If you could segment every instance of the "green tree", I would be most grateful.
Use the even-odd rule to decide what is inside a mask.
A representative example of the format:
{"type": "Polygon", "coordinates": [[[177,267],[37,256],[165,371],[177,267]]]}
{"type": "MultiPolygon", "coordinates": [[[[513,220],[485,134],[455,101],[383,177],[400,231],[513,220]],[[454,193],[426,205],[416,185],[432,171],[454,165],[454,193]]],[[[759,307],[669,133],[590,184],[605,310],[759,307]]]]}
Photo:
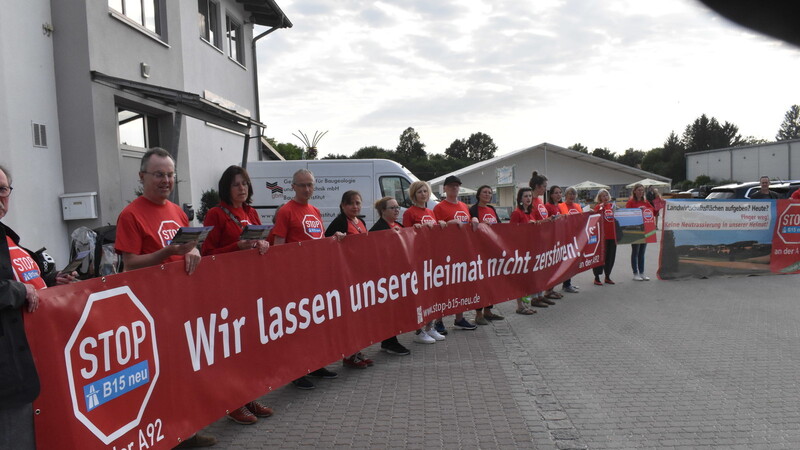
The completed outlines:
{"type": "Polygon", "coordinates": [[[350,159],[384,159],[397,160],[396,151],[389,150],[376,146],[366,146],[368,147],[363,147],[355,152],[350,159]]]}
{"type": "Polygon", "coordinates": [[[408,127],[400,136],[398,145],[396,149],[397,157],[404,163],[409,163],[412,161],[420,159],[427,159],[427,154],[425,150],[425,145],[421,142],[419,134],[415,131],[413,127],[408,127]]]}
{"type": "Polygon", "coordinates": [[[320,159],[328,160],[341,159],[350,159],[350,157],[346,155],[342,154],[330,154],[320,159]]]}
{"type": "Polygon", "coordinates": [[[742,143],[742,138],[736,125],[728,122],[720,125],[716,118],[712,117],[709,119],[704,113],[691,124],[687,126],[683,134],[682,143],[687,153],[715,149],[737,146],[742,143]]]}
{"type": "Polygon", "coordinates": [[[497,149],[497,147],[492,138],[486,134],[481,132],[477,132],[470,135],[466,142],[466,145],[468,149],[468,158],[470,161],[477,162],[487,160],[493,158],[497,149]]]}
{"type": "Polygon", "coordinates": [[[289,143],[279,143],[273,138],[267,138],[267,140],[272,147],[287,160],[298,160],[302,159],[304,150],[300,147],[296,145],[289,143]]]}
{"type": "Polygon", "coordinates": [[[695,179],[694,183],[696,187],[697,186],[708,185],[712,183],[712,179],[707,175],[700,175],[695,179]]]}
{"type": "Polygon", "coordinates": [[[666,168],[668,164],[663,159],[664,148],[654,148],[647,152],[646,152],[642,160],[641,167],[644,170],[666,176],[667,171],[666,168]]]}
{"type": "Polygon", "coordinates": [[[617,156],[617,162],[633,167],[637,168],[641,167],[642,162],[646,152],[640,150],[636,150],[629,148],[622,154],[617,156]]]}
{"type": "Polygon", "coordinates": [[[463,139],[455,139],[445,151],[445,155],[451,158],[459,160],[468,160],[469,156],[469,150],[466,141],[463,139]]]}
{"type": "Polygon", "coordinates": [[[800,105],[792,105],[789,110],[785,114],[784,119],[780,127],[776,136],[776,139],[780,141],[800,138],[800,105]]]}
{"type": "Polygon", "coordinates": [[[569,149],[577,151],[583,153],[589,153],[588,148],[580,143],[577,143],[567,148],[569,149]]]}
{"type": "Polygon", "coordinates": [[[607,148],[596,148],[590,153],[594,156],[602,158],[607,160],[614,161],[616,160],[616,155],[607,148]]]}

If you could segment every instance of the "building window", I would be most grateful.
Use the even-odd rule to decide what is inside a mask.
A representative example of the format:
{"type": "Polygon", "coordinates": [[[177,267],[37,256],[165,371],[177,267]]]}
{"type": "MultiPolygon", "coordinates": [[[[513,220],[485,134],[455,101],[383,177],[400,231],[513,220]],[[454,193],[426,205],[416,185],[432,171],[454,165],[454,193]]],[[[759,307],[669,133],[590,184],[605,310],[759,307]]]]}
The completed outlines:
{"type": "Polygon", "coordinates": [[[126,17],[137,24],[158,35],[161,35],[159,20],[159,8],[158,6],[159,0],[108,0],[109,8],[126,17]]]}
{"type": "Polygon", "coordinates": [[[226,16],[226,23],[228,50],[228,56],[232,59],[245,66],[243,43],[242,25],[237,22],[229,16],[226,16]]]}
{"type": "Polygon", "coordinates": [[[213,1],[207,0],[198,0],[200,36],[205,40],[220,49],[221,47],[220,23],[219,18],[219,5],[213,1]]]}
{"type": "Polygon", "coordinates": [[[46,125],[42,124],[33,123],[33,145],[36,147],[47,147],[46,125]]]}
{"type": "Polygon", "coordinates": [[[139,148],[148,148],[160,145],[158,139],[158,118],[130,110],[120,108],[118,111],[118,123],[119,141],[122,148],[130,147],[139,148]]]}

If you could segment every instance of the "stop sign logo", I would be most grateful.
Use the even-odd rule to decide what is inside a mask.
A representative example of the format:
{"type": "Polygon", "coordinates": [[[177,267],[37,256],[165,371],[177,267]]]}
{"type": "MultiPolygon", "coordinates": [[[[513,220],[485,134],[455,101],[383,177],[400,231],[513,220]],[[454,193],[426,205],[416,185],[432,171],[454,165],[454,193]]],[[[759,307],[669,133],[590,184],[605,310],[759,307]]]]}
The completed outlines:
{"type": "Polygon", "coordinates": [[[139,424],[159,374],[159,364],[154,322],[152,317],[129,287],[125,286],[94,293],[90,295],[79,320],[65,348],[66,367],[74,415],[104,443],[108,444],[132,429],[139,424]]]}
{"type": "Polygon", "coordinates": [[[594,256],[597,252],[601,240],[600,237],[600,225],[601,215],[594,214],[589,217],[584,230],[584,233],[587,240],[583,252],[583,256],[588,258],[594,256]]]}
{"type": "Polygon", "coordinates": [[[786,244],[800,244],[800,204],[794,203],[788,206],[780,215],[777,222],[777,233],[781,240],[786,244]]]}

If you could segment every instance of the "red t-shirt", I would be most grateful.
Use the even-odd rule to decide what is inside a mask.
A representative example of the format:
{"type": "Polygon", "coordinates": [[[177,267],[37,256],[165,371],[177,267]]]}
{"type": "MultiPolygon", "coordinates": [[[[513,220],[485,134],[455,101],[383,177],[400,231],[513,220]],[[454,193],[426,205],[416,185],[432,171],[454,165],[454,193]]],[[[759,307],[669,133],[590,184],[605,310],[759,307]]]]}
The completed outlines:
{"type": "Polygon", "coordinates": [[[454,219],[461,223],[466,223],[470,222],[470,218],[469,207],[464,203],[459,201],[454,204],[446,200],[440,202],[434,207],[433,211],[436,219],[448,222],[454,219]]]}
{"type": "Polygon", "coordinates": [[[231,252],[239,250],[238,245],[239,238],[244,227],[248,225],[261,225],[259,213],[253,208],[246,204],[241,207],[237,208],[221,201],[219,206],[210,209],[206,215],[204,222],[204,226],[214,226],[208,235],[202,246],[202,255],[208,255],[231,252]],[[234,222],[222,208],[225,207],[239,222],[241,226],[234,222]]]}
{"type": "Polygon", "coordinates": [[[603,231],[604,233],[604,239],[609,240],[616,240],[616,222],[614,218],[614,214],[613,207],[611,203],[602,203],[604,204],[599,204],[594,207],[594,210],[600,212],[603,217],[604,221],[603,231]]]}
{"type": "Polygon", "coordinates": [[[550,215],[543,201],[539,198],[535,198],[533,201],[531,214],[534,218],[534,220],[538,221],[547,219],[550,215]]]}
{"type": "MultiPolygon", "coordinates": [[[[170,244],[179,228],[188,226],[188,218],[179,206],[169,201],[162,205],[154,203],[143,196],[140,196],[123,209],[118,218],[116,234],[115,249],[117,253],[130,253],[136,255],[143,255],[152,253],[170,244]]],[[[161,262],[183,261],[184,255],[173,255],[161,262]]]]}
{"type": "Polygon", "coordinates": [[[560,210],[558,205],[550,203],[546,203],[545,206],[549,216],[555,216],[560,215],[560,210]]]}
{"type": "Polygon", "coordinates": [[[366,233],[367,231],[366,224],[359,218],[359,224],[357,225],[351,220],[347,219],[348,226],[347,233],[348,235],[366,233]]]}
{"type": "Polygon", "coordinates": [[[292,199],[283,206],[278,212],[272,232],[274,236],[284,237],[286,243],[316,239],[320,239],[324,237],[324,227],[320,212],[317,208],[309,204],[303,205],[292,199]]]}
{"type": "Polygon", "coordinates": [[[46,285],[44,281],[41,277],[41,273],[37,264],[27,251],[17,245],[10,236],[6,236],[12,270],[14,274],[16,281],[31,285],[37,290],[45,289],[46,285]]]}
{"type": "Polygon", "coordinates": [[[492,224],[500,223],[495,210],[487,206],[478,206],[477,211],[478,209],[478,220],[483,223],[492,224]]]}
{"type": "Polygon", "coordinates": [[[536,220],[533,216],[533,213],[526,214],[525,212],[518,208],[516,208],[512,213],[510,217],[510,223],[514,223],[519,224],[529,223],[536,220]]]}
{"type": "Polygon", "coordinates": [[[418,223],[425,225],[438,223],[433,212],[427,208],[421,208],[415,205],[413,205],[404,212],[403,217],[403,227],[410,227],[418,223]]]}
{"type": "Polygon", "coordinates": [[[800,189],[796,189],[792,195],[791,195],[790,199],[800,200],[800,189]]]}
{"type": "Polygon", "coordinates": [[[558,205],[561,214],[567,215],[582,214],[582,209],[579,203],[572,203],[568,204],[563,202],[558,205]]]}
{"type": "Polygon", "coordinates": [[[637,201],[632,198],[631,197],[626,204],[626,208],[638,208],[642,207],[653,210],[653,207],[647,200],[637,201]]]}

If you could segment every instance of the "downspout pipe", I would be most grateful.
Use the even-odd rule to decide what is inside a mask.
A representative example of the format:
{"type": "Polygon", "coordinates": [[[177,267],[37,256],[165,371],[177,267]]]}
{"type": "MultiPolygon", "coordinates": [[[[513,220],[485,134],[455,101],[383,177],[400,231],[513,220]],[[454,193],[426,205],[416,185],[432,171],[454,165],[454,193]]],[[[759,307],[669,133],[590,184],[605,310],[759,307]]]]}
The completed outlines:
{"type": "MultiPolygon", "coordinates": [[[[257,42],[278,29],[280,27],[272,27],[254,38],[253,38],[252,43],[253,65],[253,77],[255,94],[255,115],[257,121],[261,122],[260,111],[260,106],[258,72],[257,49],[257,42]]],[[[258,161],[263,160],[263,156],[260,147],[260,136],[264,130],[260,130],[257,143],[256,143],[258,150],[258,161]]]]}

